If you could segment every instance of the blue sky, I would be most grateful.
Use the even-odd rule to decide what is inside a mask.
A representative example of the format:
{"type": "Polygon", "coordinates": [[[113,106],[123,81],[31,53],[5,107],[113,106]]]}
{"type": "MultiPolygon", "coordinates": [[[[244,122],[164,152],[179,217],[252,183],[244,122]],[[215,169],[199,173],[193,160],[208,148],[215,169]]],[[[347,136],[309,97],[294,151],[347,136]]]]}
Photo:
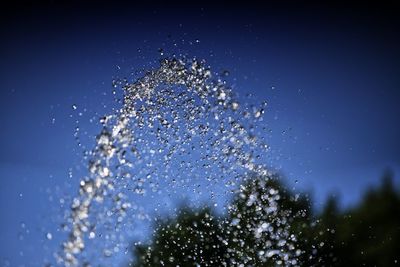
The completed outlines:
{"type": "Polygon", "coordinates": [[[278,6],[268,8],[195,6],[179,9],[175,3],[172,7],[121,5],[80,6],[76,3],[69,7],[45,5],[34,8],[25,7],[16,14],[14,6],[2,19],[1,32],[2,36],[0,70],[1,108],[0,201],[1,213],[0,232],[1,240],[0,264],[10,262],[11,266],[36,266],[49,257],[57,244],[57,236],[50,242],[44,237],[48,229],[57,229],[51,216],[58,213],[56,201],[50,196],[75,193],[80,170],[75,166],[82,166],[82,151],[74,138],[74,129],[78,125],[88,133],[81,143],[89,149],[100,126],[90,122],[90,118],[112,112],[112,108],[118,106],[113,100],[111,84],[113,77],[127,75],[130,71],[153,66],[160,56],[157,49],[162,48],[168,53],[181,52],[204,59],[216,70],[230,70],[229,80],[241,100],[246,101],[245,95],[250,93],[256,101],[265,99],[269,105],[264,120],[273,133],[269,138],[272,151],[269,157],[273,166],[282,170],[290,184],[301,189],[310,190],[315,197],[316,205],[320,205],[329,193],[338,193],[345,206],[355,204],[367,187],[378,184],[384,169],[388,167],[394,169],[397,185],[400,168],[399,83],[399,24],[389,9],[378,10],[340,7],[330,8],[323,6],[286,8],[278,6]],[[77,104],[78,110],[72,110],[72,104],[77,104]]]}

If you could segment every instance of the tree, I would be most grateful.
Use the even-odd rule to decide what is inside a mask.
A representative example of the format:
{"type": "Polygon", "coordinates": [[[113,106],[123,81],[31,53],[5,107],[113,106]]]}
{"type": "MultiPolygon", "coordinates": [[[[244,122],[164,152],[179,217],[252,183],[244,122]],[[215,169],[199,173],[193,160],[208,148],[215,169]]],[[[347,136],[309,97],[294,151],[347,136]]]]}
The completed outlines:
{"type": "Polygon", "coordinates": [[[382,184],[375,189],[369,190],[358,205],[346,210],[340,209],[336,198],[330,197],[320,214],[313,214],[310,199],[304,194],[296,194],[285,186],[278,176],[247,178],[236,192],[225,216],[217,217],[209,207],[191,211],[188,207],[181,208],[177,217],[164,220],[156,229],[151,243],[146,246],[140,246],[135,249],[133,266],[274,266],[278,265],[291,266],[392,266],[400,263],[398,251],[400,244],[400,193],[394,189],[392,173],[388,172],[384,175],[382,184]]]}
{"type": "Polygon", "coordinates": [[[400,261],[398,250],[400,246],[400,200],[399,193],[395,190],[392,182],[393,174],[388,172],[383,176],[381,186],[376,189],[372,189],[367,192],[359,206],[344,212],[343,214],[339,216],[336,228],[335,253],[337,253],[337,266],[349,265],[378,266],[391,266],[400,261]]]}
{"type": "Polygon", "coordinates": [[[210,208],[203,208],[197,211],[193,211],[186,207],[181,208],[177,217],[165,220],[158,226],[154,236],[152,244],[145,246],[139,246],[134,250],[136,261],[131,265],[140,267],[149,266],[179,266],[183,267],[196,266],[227,266],[226,256],[227,257],[226,246],[223,241],[223,232],[220,227],[218,218],[216,218],[210,208]]]}
{"type": "Polygon", "coordinates": [[[232,264],[242,263],[246,266],[275,266],[276,264],[291,265],[295,265],[299,264],[298,260],[304,252],[307,242],[304,238],[304,230],[309,228],[311,220],[310,204],[306,196],[301,194],[296,195],[285,187],[282,183],[280,177],[275,175],[267,177],[256,177],[248,179],[239,189],[230,207],[225,229],[229,246],[230,260],[232,264]]]}
{"type": "Polygon", "coordinates": [[[393,174],[387,171],[382,179],[382,183],[378,188],[369,190],[364,196],[359,205],[347,210],[339,210],[337,201],[334,197],[329,198],[322,212],[318,217],[317,231],[311,234],[310,238],[314,238],[316,245],[316,258],[319,260],[313,265],[318,266],[392,266],[399,262],[398,249],[400,246],[400,200],[399,193],[395,190],[392,182],[393,174]]]}

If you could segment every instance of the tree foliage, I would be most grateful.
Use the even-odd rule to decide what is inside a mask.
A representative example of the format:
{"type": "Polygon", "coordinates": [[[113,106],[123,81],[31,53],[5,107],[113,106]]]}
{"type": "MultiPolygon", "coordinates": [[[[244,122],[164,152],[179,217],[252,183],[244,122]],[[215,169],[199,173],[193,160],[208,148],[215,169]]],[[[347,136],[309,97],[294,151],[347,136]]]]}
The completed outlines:
{"type": "Polygon", "coordinates": [[[164,219],[155,230],[153,238],[148,245],[137,246],[134,250],[134,261],[129,265],[134,266],[271,266],[283,265],[304,266],[392,266],[400,263],[400,257],[398,251],[400,247],[400,193],[393,187],[392,174],[388,172],[384,176],[380,186],[367,192],[359,204],[351,209],[343,210],[338,207],[337,199],[332,197],[328,199],[322,211],[317,214],[313,211],[310,198],[303,194],[296,194],[285,186],[278,177],[251,177],[241,185],[228,208],[227,214],[218,218],[210,208],[192,210],[186,207],[180,209],[177,217],[164,219]]]}

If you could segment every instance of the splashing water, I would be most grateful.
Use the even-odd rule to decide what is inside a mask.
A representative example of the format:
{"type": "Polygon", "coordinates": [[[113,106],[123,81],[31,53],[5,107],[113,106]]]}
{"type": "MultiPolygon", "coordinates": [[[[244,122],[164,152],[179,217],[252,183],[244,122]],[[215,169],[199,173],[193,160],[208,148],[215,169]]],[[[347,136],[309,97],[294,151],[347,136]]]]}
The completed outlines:
{"type": "MultiPolygon", "coordinates": [[[[101,236],[114,243],[112,248],[104,248],[103,257],[109,257],[120,249],[123,241],[122,227],[128,227],[123,222],[132,217],[144,219],[150,217],[150,212],[140,205],[140,197],[151,195],[156,198],[166,191],[163,184],[197,193],[205,187],[204,191],[214,195],[214,187],[224,183],[225,192],[241,191],[237,186],[246,177],[266,177],[270,174],[260,156],[266,153],[267,146],[262,139],[256,136],[256,123],[262,120],[263,108],[255,108],[240,104],[236,99],[224,80],[208,68],[204,61],[171,58],[161,60],[159,68],[148,72],[141,78],[132,83],[125,81],[116,82],[124,91],[124,106],[114,114],[101,118],[102,129],[96,140],[95,148],[89,153],[88,175],[80,181],[79,193],[72,201],[71,210],[65,228],[69,232],[69,236],[62,246],[62,251],[58,256],[58,262],[66,266],[89,265],[88,260],[82,255],[89,240],[101,236]],[[132,201],[132,195],[136,196],[139,201],[132,201]]],[[[256,255],[262,258],[276,257],[282,265],[296,265],[296,239],[285,226],[285,215],[279,215],[278,192],[271,189],[261,196],[247,192],[249,196],[249,206],[256,206],[260,197],[268,200],[267,216],[280,216],[280,225],[267,222],[253,227],[255,241],[254,248],[263,247],[264,242],[274,242],[256,255]],[[262,238],[268,231],[268,241],[262,238]]],[[[235,225],[235,221],[230,221],[230,225],[235,225]]],[[[230,253],[238,253],[237,249],[230,253]]]]}

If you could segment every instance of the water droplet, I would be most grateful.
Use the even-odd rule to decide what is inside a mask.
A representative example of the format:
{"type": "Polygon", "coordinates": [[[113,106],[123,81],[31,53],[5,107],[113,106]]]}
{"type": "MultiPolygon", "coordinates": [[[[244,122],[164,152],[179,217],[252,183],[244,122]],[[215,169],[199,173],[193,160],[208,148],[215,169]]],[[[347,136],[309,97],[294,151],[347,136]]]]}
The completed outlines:
{"type": "Polygon", "coordinates": [[[52,234],[50,233],[48,233],[47,232],[46,237],[48,240],[52,240],[52,234]]]}
{"type": "Polygon", "coordinates": [[[94,232],[90,232],[89,235],[89,239],[91,239],[95,238],[95,233],[94,232]]]}

